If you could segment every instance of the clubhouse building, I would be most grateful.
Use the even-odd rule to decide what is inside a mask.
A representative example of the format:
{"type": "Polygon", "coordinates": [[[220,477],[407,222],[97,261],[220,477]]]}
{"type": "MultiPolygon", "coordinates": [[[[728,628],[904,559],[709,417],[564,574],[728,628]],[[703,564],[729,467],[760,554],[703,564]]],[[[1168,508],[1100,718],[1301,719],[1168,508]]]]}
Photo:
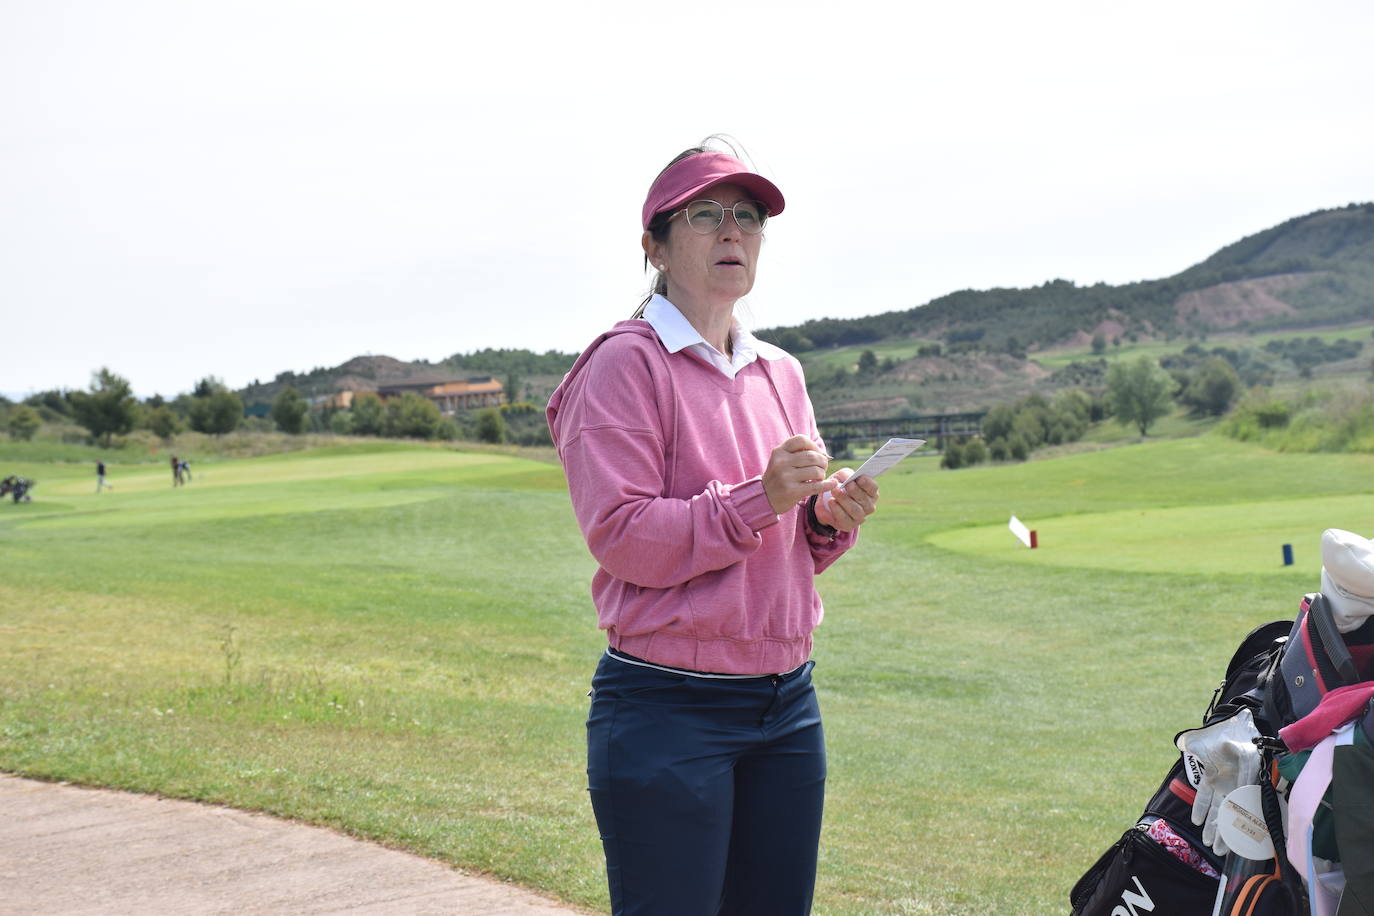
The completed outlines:
{"type": "Polygon", "coordinates": [[[451,415],[458,411],[500,406],[506,398],[502,383],[489,376],[462,379],[431,379],[402,383],[378,385],[375,389],[360,389],[342,391],[330,396],[311,400],[318,406],[335,409],[351,409],[354,398],[365,390],[373,390],[384,401],[399,397],[408,392],[418,394],[432,401],[444,415],[451,415]]]}

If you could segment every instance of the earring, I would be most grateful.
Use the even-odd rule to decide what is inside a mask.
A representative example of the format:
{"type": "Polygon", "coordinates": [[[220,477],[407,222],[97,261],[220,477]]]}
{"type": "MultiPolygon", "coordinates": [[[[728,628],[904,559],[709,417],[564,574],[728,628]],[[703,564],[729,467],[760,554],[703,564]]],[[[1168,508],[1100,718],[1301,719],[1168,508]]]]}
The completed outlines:
{"type": "Polygon", "coordinates": [[[668,270],[668,266],[665,264],[659,264],[658,267],[659,271],[666,273],[668,270]]]}

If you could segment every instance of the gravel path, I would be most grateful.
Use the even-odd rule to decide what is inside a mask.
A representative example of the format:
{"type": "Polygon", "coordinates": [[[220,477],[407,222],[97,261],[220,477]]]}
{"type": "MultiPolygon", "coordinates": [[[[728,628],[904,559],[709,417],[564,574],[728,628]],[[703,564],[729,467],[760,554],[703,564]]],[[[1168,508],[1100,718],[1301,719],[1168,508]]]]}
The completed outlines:
{"type": "Polygon", "coordinates": [[[474,916],[573,916],[581,911],[498,881],[462,874],[443,864],[319,828],[226,808],[128,793],[38,782],[0,773],[0,914],[179,914],[470,914],[474,916]]]}

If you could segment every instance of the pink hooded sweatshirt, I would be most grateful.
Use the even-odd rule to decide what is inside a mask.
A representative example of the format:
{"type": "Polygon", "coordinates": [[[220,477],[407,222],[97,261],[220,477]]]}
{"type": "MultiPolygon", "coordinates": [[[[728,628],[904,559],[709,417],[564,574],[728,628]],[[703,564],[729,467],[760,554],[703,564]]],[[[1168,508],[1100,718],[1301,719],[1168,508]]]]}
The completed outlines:
{"type": "Polygon", "coordinates": [[[824,610],[812,580],[855,542],[857,531],[828,537],[811,529],[803,503],[775,516],[760,479],[773,449],[797,433],[821,444],[800,365],[791,356],[775,360],[756,359],[731,379],[688,350],[669,354],[648,321],[627,319],[596,339],[583,353],[551,397],[546,415],[566,473],[574,512],[591,552],[600,565],[591,585],[599,622],[613,648],[658,664],[709,672],[758,675],[789,671],[805,661],[824,610]]]}

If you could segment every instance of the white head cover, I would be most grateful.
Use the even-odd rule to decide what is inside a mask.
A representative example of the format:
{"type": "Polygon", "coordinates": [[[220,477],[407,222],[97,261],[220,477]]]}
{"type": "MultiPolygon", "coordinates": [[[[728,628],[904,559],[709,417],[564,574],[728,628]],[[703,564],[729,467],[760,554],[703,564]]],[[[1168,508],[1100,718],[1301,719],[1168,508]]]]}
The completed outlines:
{"type": "Polygon", "coordinates": [[[1331,607],[1337,628],[1342,633],[1352,632],[1374,614],[1374,542],[1348,531],[1333,528],[1325,530],[1321,542],[1323,568],[1321,574],[1321,591],[1331,607]]]}

